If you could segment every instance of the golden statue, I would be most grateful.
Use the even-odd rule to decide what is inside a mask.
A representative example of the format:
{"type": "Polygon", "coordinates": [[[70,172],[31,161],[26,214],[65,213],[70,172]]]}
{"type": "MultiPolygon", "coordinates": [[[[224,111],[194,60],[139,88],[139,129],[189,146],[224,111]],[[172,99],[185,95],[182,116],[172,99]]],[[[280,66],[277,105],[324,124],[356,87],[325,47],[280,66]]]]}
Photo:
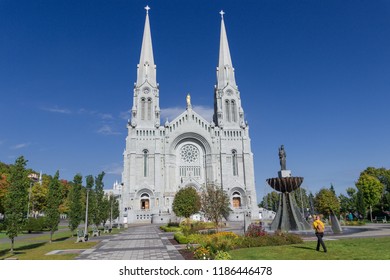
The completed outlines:
{"type": "Polygon", "coordinates": [[[186,99],[187,104],[187,108],[190,107],[191,107],[191,98],[189,93],[188,92],[186,99]]]}

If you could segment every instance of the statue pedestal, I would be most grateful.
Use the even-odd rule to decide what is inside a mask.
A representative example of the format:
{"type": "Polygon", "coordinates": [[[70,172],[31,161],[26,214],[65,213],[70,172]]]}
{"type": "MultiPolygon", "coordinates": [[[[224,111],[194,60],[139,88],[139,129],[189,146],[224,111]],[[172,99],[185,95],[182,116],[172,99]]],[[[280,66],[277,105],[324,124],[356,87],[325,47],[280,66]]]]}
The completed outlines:
{"type": "Polygon", "coordinates": [[[282,171],[278,171],[278,174],[279,178],[291,177],[291,170],[280,170],[282,171]]]}
{"type": "Polygon", "coordinates": [[[292,194],[288,193],[280,193],[279,206],[275,217],[271,225],[271,230],[294,231],[299,231],[310,230],[311,227],[302,216],[302,215],[296,205],[295,200],[292,194]]]}
{"type": "Polygon", "coordinates": [[[278,178],[271,178],[267,179],[267,183],[274,189],[279,192],[281,192],[280,195],[278,209],[275,217],[271,225],[271,230],[294,231],[298,231],[309,230],[311,227],[306,221],[300,212],[296,204],[294,197],[292,193],[299,188],[303,181],[303,177],[291,177],[291,170],[280,170],[278,178]]]}

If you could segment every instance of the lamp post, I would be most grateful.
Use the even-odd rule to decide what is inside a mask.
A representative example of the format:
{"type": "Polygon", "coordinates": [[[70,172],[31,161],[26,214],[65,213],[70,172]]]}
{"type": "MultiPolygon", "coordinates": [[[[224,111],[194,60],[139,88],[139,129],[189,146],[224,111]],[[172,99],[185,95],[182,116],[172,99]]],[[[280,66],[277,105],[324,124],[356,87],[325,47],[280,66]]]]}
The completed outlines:
{"type": "Polygon", "coordinates": [[[112,194],[110,197],[110,229],[112,229],[112,220],[113,204],[113,200],[114,196],[112,194]]]}
{"type": "Polygon", "coordinates": [[[86,200],[86,208],[85,221],[84,236],[87,236],[88,234],[88,209],[89,193],[90,189],[88,188],[85,190],[87,191],[86,200]]]}
{"type": "Polygon", "coordinates": [[[247,217],[250,217],[251,215],[251,211],[248,211],[248,209],[245,209],[243,213],[244,215],[244,236],[246,232],[246,221],[247,217]]]}
{"type": "Polygon", "coordinates": [[[304,206],[302,205],[304,205],[303,201],[302,192],[302,188],[304,187],[301,187],[300,190],[301,203],[302,215],[303,219],[304,217],[304,206]]]}
{"type": "Polygon", "coordinates": [[[36,182],[38,181],[38,175],[34,173],[32,173],[27,176],[28,177],[30,181],[30,185],[28,198],[27,213],[27,218],[29,218],[30,214],[30,203],[32,191],[32,185],[36,182]]]}

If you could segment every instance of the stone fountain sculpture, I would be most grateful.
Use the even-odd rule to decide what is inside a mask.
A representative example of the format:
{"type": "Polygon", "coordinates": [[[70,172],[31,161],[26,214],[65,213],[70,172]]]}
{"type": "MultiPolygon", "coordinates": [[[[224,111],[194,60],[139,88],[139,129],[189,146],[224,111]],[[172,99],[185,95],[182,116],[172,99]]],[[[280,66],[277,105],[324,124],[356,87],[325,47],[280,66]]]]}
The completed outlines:
{"type": "Polygon", "coordinates": [[[271,230],[294,231],[300,231],[309,230],[312,228],[309,224],[304,218],[300,212],[297,206],[292,192],[298,189],[302,183],[304,178],[302,177],[295,177],[291,176],[291,170],[286,170],[286,153],[283,144],[279,149],[279,156],[281,169],[278,173],[278,178],[270,178],[266,180],[269,185],[274,189],[280,193],[278,210],[274,219],[271,225],[271,230]]]}

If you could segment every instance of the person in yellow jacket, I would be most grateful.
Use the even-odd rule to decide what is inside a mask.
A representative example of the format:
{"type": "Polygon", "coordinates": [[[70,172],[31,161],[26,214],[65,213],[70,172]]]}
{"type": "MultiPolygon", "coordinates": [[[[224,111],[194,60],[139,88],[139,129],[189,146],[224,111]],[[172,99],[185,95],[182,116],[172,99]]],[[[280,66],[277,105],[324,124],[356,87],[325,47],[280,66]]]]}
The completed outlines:
{"type": "Polygon", "coordinates": [[[317,215],[314,219],[313,226],[314,231],[315,229],[315,234],[317,237],[317,246],[316,250],[319,251],[320,249],[320,245],[321,245],[325,253],[327,250],[324,242],[323,239],[325,227],[323,222],[321,220],[319,215],[317,215]]]}

